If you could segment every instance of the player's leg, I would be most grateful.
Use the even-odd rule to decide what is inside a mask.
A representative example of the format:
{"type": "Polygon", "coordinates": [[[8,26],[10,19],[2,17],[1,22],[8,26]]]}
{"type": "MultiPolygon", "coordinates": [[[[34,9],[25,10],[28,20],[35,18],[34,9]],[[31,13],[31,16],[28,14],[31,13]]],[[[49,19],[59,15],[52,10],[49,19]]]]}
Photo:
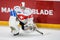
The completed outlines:
{"type": "Polygon", "coordinates": [[[13,27],[15,26],[10,26],[11,30],[11,32],[14,36],[19,35],[19,31],[18,28],[13,27]]]}
{"type": "Polygon", "coordinates": [[[25,24],[23,22],[19,21],[19,23],[22,27],[21,26],[22,30],[24,30],[24,26],[25,24]]]}
{"type": "Polygon", "coordinates": [[[25,29],[27,27],[27,30],[30,30],[30,31],[37,31],[39,33],[43,35],[43,32],[39,31],[35,23],[34,23],[32,18],[28,19],[29,20],[28,23],[25,25],[25,29]],[[27,26],[28,26],[28,27],[27,26]]]}
{"type": "Polygon", "coordinates": [[[15,36],[19,34],[19,30],[17,22],[15,17],[10,17],[9,21],[9,25],[11,29],[11,33],[15,36]]]}

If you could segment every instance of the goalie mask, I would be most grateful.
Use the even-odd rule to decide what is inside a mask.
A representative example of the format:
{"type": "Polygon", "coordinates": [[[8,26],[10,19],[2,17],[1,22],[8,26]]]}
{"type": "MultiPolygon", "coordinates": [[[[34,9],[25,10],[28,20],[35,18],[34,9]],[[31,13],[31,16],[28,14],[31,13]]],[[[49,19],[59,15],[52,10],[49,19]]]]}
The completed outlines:
{"type": "Polygon", "coordinates": [[[32,10],[29,8],[25,8],[24,13],[27,17],[28,16],[32,14],[32,10]]]}

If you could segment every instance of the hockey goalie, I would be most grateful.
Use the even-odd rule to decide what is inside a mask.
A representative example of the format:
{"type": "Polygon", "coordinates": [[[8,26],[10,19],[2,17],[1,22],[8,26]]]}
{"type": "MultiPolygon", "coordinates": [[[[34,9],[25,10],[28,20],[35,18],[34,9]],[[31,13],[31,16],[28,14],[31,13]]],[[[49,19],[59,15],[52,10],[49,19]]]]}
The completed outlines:
{"type": "Polygon", "coordinates": [[[33,21],[33,17],[32,10],[29,8],[22,8],[18,6],[15,6],[13,10],[10,11],[10,12],[9,25],[11,29],[11,31],[14,36],[19,35],[19,29],[18,24],[20,24],[22,29],[22,30],[27,31],[35,31],[35,30],[40,33],[43,34],[43,33],[37,30],[37,26],[35,25],[33,21]]]}

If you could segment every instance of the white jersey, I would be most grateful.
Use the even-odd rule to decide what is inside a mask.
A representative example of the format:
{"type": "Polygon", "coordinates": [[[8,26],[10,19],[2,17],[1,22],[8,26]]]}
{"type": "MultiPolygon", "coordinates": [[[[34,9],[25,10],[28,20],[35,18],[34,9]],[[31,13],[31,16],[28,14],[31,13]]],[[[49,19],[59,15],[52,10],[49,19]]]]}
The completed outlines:
{"type": "Polygon", "coordinates": [[[24,23],[26,23],[28,20],[28,18],[32,18],[33,17],[31,12],[32,11],[28,9],[30,8],[26,8],[25,10],[17,12],[18,19],[24,23]]]}

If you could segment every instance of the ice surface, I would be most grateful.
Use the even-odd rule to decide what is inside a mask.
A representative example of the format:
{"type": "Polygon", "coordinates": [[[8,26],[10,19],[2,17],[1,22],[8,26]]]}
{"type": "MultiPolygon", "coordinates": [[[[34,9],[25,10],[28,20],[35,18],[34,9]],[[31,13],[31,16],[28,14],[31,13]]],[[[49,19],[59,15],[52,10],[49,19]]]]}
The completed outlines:
{"type": "Polygon", "coordinates": [[[45,34],[43,35],[42,35],[35,31],[36,32],[28,33],[23,32],[25,31],[20,30],[20,34],[17,36],[13,36],[10,31],[10,28],[9,27],[1,26],[0,27],[0,40],[60,40],[60,30],[48,29],[40,28],[39,30],[45,34]]]}

